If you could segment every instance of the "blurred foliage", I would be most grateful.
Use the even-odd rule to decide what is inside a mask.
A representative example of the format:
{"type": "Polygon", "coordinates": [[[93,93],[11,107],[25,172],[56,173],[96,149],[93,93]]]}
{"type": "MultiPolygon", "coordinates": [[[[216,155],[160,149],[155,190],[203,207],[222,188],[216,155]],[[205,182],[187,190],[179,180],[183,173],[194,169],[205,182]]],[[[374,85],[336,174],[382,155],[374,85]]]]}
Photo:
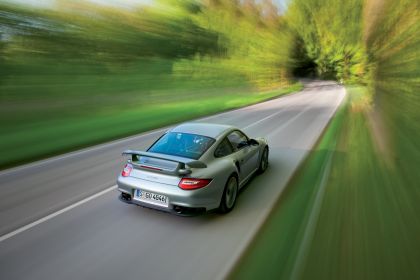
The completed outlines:
{"type": "Polygon", "coordinates": [[[3,42],[8,45],[5,54],[9,57],[14,57],[20,54],[28,54],[42,56],[56,56],[56,60],[60,61],[68,59],[73,60],[100,62],[128,62],[141,57],[155,57],[168,58],[189,57],[199,53],[209,53],[217,50],[217,35],[196,25],[181,11],[175,10],[170,13],[163,12],[158,9],[145,8],[140,7],[136,10],[127,10],[98,5],[85,1],[57,1],[57,8],[53,10],[30,10],[8,6],[2,7],[1,21],[6,38],[3,42]]]}
{"type": "Polygon", "coordinates": [[[290,79],[289,74],[289,58],[291,37],[283,20],[278,14],[276,6],[270,1],[261,1],[258,4],[254,1],[210,0],[203,2],[204,7],[201,12],[196,18],[197,23],[204,28],[220,34],[218,42],[220,47],[219,58],[219,63],[231,71],[241,73],[248,80],[260,88],[272,88],[280,85],[286,85],[290,79]]]}
{"type": "Polygon", "coordinates": [[[152,128],[151,123],[159,125],[180,121],[185,118],[215,112],[214,103],[218,105],[221,110],[259,101],[290,90],[285,88],[268,94],[272,90],[292,84],[288,68],[289,36],[286,26],[271,1],[235,1],[156,0],[153,4],[124,7],[107,6],[79,0],[55,0],[52,6],[33,7],[0,2],[0,128],[3,136],[0,140],[1,165],[5,166],[65,151],[152,128]],[[151,122],[150,118],[157,114],[150,112],[151,108],[162,115],[162,120],[151,122]],[[210,103],[205,110],[199,104],[193,105],[190,100],[198,100],[202,103],[210,103]],[[189,105],[190,114],[177,109],[182,104],[189,105]],[[130,125],[121,124],[122,120],[134,123],[130,125]],[[109,126],[105,128],[97,123],[105,124],[107,119],[109,126]],[[78,140],[68,136],[78,134],[78,140]],[[174,117],[165,119],[172,112],[174,117]],[[70,130],[64,134],[63,128],[70,130]]]}
{"type": "Polygon", "coordinates": [[[294,0],[291,3],[286,15],[286,19],[295,35],[295,51],[293,55],[295,59],[295,74],[300,75],[306,75],[310,74],[329,79],[335,79],[352,83],[365,81],[368,70],[367,65],[367,59],[365,47],[362,40],[363,30],[362,11],[363,13],[363,0],[348,0],[344,1],[332,0],[294,0]]]}
{"type": "MultiPolygon", "coordinates": [[[[419,189],[420,173],[416,170],[420,165],[420,42],[420,13],[418,1],[410,0],[393,1],[387,0],[381,2],[380,6],[376,7],[379,11],[373,22],[373,27],[366,35],[366,43],[373,69],[370,88],[370,92],[374,93],[372,107],[366,114],[369,121],[373,139],[379,157],[386,162],[388,169],[402,180],[401,188],[405,189],[414,188],[419,189]]],[[[420,192],[418,191],[418,198],[420,198],[420,192]]]]}
{"type": "Polygon", "coordinates": [[[2,5],[0,17],[1,31],[2,76],[9,74],[23,61],[23,67],[15,70],[16,75],[25,72],[38,72],[33,68],[25,65],[35,57],[46,59],[49,64],[77,64],[100,65],[106,69],[114,71],[145,58],[158,58],[168,60],[171,66],[181,60],[181,66],[177,66],[174,72],[170,66],[165,73],[173,74],[177,77],[195,71],[198,63],[204,61],[200,67],[205,68],[210,63],[220,69],[214,78],[223,78],[226,73],[233,73],[243,83],[249,83],[262,88],[267,88],[287,84],[288,78],[286,64],[290,44],[286,32],[281,32],[280,17],[271,1],[267,1],[257,4],[253,1],[201,1],[159,0],[152,6],[141,6],[131,9],[126,9],[104,6],[85,1],[71,1],[61,0],[56,2],[55,8],[46,10],[31,10],[21,7],[2,5]],[[189,67],[187,61],[192,62],[189,67]]]}

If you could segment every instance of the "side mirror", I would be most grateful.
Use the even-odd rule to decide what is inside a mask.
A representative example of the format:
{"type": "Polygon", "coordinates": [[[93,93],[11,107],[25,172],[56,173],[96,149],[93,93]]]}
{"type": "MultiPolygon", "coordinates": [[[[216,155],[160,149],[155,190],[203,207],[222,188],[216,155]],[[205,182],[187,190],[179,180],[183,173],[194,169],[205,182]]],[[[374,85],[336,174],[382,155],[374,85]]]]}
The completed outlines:
{"type": "Polygon", "coordinates": [[[249,139],[248,141],[248,145],[257,145],[258,147],[259,143],[257,140],[253,139],[249,139]]]}
{"type": "Polygon", "coordinates": [[[242,141],[244,142],[240,142],[237,146],[238,149],[240,149],[249,145],[249,142],[247,141],[242,141]]]}

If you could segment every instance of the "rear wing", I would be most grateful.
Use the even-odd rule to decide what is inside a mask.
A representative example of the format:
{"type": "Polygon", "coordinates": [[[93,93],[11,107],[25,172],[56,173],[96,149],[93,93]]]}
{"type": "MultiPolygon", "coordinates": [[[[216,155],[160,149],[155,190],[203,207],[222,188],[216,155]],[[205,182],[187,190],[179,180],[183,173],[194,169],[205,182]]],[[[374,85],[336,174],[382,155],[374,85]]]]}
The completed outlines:
{"type": "Polygon", "coordinates": [[[207,168],[207,165],[201,161],[188,159],[186,158],[176,156],[154,153],[150,152],[130,150],[127,150],[122,153],[123,156],[128,155],[132,155],[131,162],[132,164],[141,169],[145,169],[149,171],[151,170],[161,171],[159,172],[179,175],[186,175],[191,173],[191,170],[188,168],[207,168]],[[137,156],[142,156],[150,158],[178,163],[176,170],[170,170],[162,168],[156,168],[156,166],[150,166],[144,163],[138,163],[134,162],[137,158],[137,156]]]}

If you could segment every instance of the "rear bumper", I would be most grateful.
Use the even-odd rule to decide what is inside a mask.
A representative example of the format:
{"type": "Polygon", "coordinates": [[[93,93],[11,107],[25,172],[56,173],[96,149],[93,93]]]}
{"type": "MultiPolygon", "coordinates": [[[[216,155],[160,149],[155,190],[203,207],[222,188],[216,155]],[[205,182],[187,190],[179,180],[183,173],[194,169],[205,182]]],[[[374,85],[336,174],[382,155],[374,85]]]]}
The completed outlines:
{"type": "Polygon", "coordinates": [[[206,212],[206,208],[195,208],[185,207],[175,206],[166,208],[157,206],[150,204],[144,203],[140,201],[134,200],[130,197],[128,200],[126,196],[128,194],[121,192],[118,198],[121,201],[128,204],[138,205],[139,206],[153,209],[170,213],[177,215],[184,216],[192,216],[204,213],[206,212]]]}
{"type": "Polygon", "coordinates": [[[118,189],[121,193],[119,199],[125,203],[134,204],[167,212],[179,214],[203,212],[218,208],[223,190],[223,187],[221,188],[212,182],[207,186],[197,190],[181,190],[178,186],[162,184],[132,177],[125,177],[119,176],[117,181],[118,189]],[[168,207],[159,206],[136,200],[133,199],[134,192],[137,188],[146,191],[166,196],[168,197],[168,207]]]}

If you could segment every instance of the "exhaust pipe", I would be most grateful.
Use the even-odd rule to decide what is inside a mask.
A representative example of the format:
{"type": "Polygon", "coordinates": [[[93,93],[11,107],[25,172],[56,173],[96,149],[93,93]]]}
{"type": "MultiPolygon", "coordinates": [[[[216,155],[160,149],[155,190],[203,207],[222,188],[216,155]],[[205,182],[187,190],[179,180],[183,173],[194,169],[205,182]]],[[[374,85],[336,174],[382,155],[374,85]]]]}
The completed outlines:
{"type": "Polygon", "coordinates": [[[121,193],[121,197],[125,200],[127,201],[131,201],[131,195],[126,193],[121,193]]]}
{"type": "Polygon", "coordinates": [[[179,214],[181,214],[183,209],[181,206],[174,206],[174,211],[179,214]]]}

